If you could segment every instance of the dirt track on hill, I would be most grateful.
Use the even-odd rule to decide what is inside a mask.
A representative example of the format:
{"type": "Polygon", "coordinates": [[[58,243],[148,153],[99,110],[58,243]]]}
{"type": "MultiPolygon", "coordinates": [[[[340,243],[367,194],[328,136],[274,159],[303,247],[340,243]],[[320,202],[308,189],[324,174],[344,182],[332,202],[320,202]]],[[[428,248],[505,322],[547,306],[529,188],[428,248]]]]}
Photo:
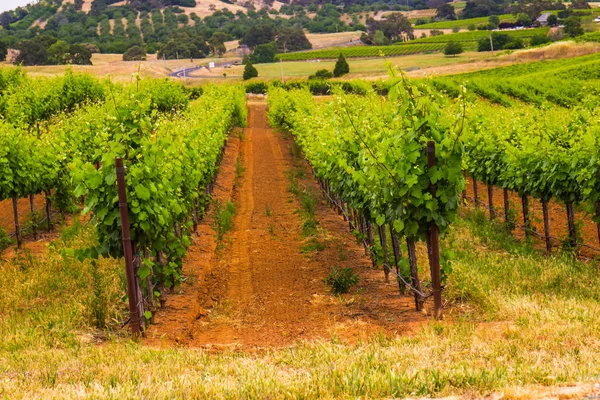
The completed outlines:
{"type": "Polygon", "coordinates": [[[325,204],[307,164],[294,158],[290,151],[291,139],[267,126],[265,102],[250,102],[249,122],[242,141],[236,138],[229,141],[217,181],[216,198],[224,202],[233,195],[236,211],[232,230],[217,250],[210,212],[194,240],[184,267],[184,273],[189,279],[172,295],[168,296],[166,307],[157,313],[155,324],[150,327],[146,341],[150,345],[183,345],[222,348],[255,348],[288,346],[299,340],[326,339],[336,338],[353,342],[376,333],[392,336],[409,332],[425,320],[425,315],[415,312],[411,296],[400,296],[396,283],[385,284],[382,270],[373,270],[362,248],[348,231],[348,225],[325,204]],[[298,212],[300,204],[289,190],[288,171],[299,167],[303,170],[298,179],[299,185],[314,192],[318,200],[315,215],[319,222],[318,239],[326,248],[303,253],[302,248],[310,239],[302,235],[302,218],[298,212]],[[350,267],[360,276],[360,284],[348,294],[340,298],[330,295],[328,288],[322,281],[333,266],[350,267]],[[239,155],[245,171],[236,182],[235,165],[239,155]]]}

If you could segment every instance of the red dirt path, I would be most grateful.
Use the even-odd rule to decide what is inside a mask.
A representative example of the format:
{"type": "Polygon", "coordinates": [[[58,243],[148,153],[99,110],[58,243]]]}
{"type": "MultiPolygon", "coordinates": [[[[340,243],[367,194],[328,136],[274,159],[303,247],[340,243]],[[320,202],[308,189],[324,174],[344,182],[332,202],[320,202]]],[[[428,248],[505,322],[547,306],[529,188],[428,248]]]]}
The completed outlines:
{"type": "Polygon", "coordinates": [[[266,118],[266,103],[250,102],[249,127],[244,130],[244,140],[232,139],[228,144],[217,182],[216,198],[226,201],[232,194],[237,210],[232,231],[225,237],[223,249],[217,252],[210,217],[202,224],[191,248],[183,270],[188,279],[174,294],[167,297],[166,307],[156,314],[155,324],[150,327],[146,342],[153,345],[182,345],[224,348],[251,348],[288,346],[299,340],[336,338],[353,342],[376,333],[392,336],[409,332],[426,320],[425,315],[415,312],[411,296],[400,296],[396,283],[385,284],[382,270],[373,270],[364,250],[349,233],[347,224],[327,206],[318,192],[318,187],[306,164],[302,164],[306,177],[299,182],[315,191],[319,200],[316,210],[316,218],[320,223],[321,230],[319,238],[327,245],[324,250],[303,254],[300,247],[307,242],[301,232],[302,220],[297,211],[300,207],[298,201],[288,190],[289,182],[285,172],[293,168],[293,157],[290,152],[291,140],[269,127],[266,118]],[[332,266],[350,266],[360,277],[359,285],[344,297],[338,298],[331,295],[322,280],[329,273],[332,266]],[[235,189],[235,164],[239,153],[245,170],[235,189]]]}

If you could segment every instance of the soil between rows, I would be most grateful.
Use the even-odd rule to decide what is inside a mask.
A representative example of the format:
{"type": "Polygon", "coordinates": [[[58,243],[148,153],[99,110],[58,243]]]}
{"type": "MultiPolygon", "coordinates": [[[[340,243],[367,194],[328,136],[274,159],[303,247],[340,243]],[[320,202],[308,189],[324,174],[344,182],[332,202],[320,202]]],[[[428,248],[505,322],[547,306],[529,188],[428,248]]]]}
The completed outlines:
{"type": "Polygon", "coordinates": [[[162,346],[183,345],[222,348],[255,348],[288,346],[300,340],[335,339],[354,342],[378,333],[388,336],[408,333],[427,320],[425,315],[414,311],[413,300],[409,295],[400,296],[396,282],[385,283],[382,270],[374,270],[362,247],[349,232],[347,223],[327,206],[306,163],[300,162],[304,177],[299,179],[299,184],[316,193],[318,199],[315,214],[319,224],[319,238],[325,245],[324,250],[302,253],[302,247],[309,239],[303,236],[301,228],[303,222],[298,210],[301,204],[289,190],[288,172],[298,165],[291,152],[292,140],[268,126],[265,101],[250,101],[248,127],[244,130],[243,139],[233,138],[228,142],[218,178],[214,197],[222,202],[232,197],[237,210],[232,229],[218,250],[210,212],[194,238],[183,269],[187,279],[167,300],[165,307],[156,314],[155,322],[147,333],[147,344],[162,346]],[[323,281],[333,266],[350,267],[360,276],[360,284],[343,297],[332,296],[323,281]],[[245,171],[236,181],[236,164],[239,155],[245,171]]]}

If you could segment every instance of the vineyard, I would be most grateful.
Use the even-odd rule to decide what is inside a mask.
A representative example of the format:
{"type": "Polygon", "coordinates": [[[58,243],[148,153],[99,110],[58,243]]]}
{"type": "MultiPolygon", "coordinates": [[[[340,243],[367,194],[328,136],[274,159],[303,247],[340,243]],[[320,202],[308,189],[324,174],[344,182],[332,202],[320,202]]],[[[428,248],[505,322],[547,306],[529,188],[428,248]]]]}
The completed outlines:
{"type": "Polygon", "coordinates": [[[434,43],[436,44],[423,44],[415,45],[411,44],[387,46],[364,46],[345,48],[335,48],[322,50],[277,54],[277,59],[284,61],[301,61],[317,59],[333,59],[338,58],[340,54],[350,58],[365,57],[377,57],[384,56],[388,57],[395,56],[407,55],[440,51],[444,48],[443,44],[434,43]]]}
{"type": "Polygon", "coordinates": [[[5,397],[128,398],[396,398],[430,396],[584,397],[597,395],[600,312],[598,257],[600,251],[599,56],[534,62],[452,76],[413,80],[393,66],[386,81],[302,82],[205,85],[189,88],[171,81],[134,78],[126,85],[71,72],[57,78],[31,78],[18,68],[0,69],[0,337],[0,395],[5,397]]]}

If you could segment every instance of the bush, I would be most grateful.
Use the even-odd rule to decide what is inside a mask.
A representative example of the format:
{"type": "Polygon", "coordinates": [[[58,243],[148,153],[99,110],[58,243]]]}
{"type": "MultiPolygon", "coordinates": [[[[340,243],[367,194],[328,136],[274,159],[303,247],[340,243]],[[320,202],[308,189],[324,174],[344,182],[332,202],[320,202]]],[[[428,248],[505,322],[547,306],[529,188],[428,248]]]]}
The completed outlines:
{"type": "Polygon", "coordinates": [[[458,54],[460,54],[464,51],[461,43],[459,42],[448,42],[445,47],[443,51],[445,55],[450,56],[454,56],[458,54]]]}
{"type": "Polygon", "coordinates": [[[338,77],[346,74],[349,73],[349,65],[346,60],[344,56],[340,53],[338,60],[336,62],[333,72],[333,76],[338,77]]]}
{"type": "Polygon", "coordinates": [[[539,34],[532,37],[530,41],[530,45],[532,46],[536,46],[552,42],[552,40],[549,36],[539,34]]]}
{"type": "Polygon", "coordinates": [[[436,29],[430,31],[430,36],[439,36],[444,34],[444,32],[440,30],[436,29]]]}
{"type": "Polygon", "coordinates": [[[243,79],[246,80],[253,78],[258,76],[258,72],[256,68],[253,66],[251,62],[247,62],[244,69],[243,75],[243,79]]]}
{"type": "Polygon", "coordinates": [[[514,38],[513,38],[503,46],[503,49],[508,49],[512,50],[517,49],[521,49],[525,47],[523,40],[523,39],[516,37],[514,38]]]}
{"type": "Polygon", "coordinates": [[[310,75],[308,79],[311,80],[324,80],[331,79],[334,75],[332,72],[326,69],[322,69],[317,71],[314,75],[310,75]]]}
{"type": "Polygon", "coordinates": [[[248,83],[246,86],[246,93],[259,94],[266,94],[268,90],[268,86],[266,82],[251,82],[253,83],[248,83]]]}
{"type": "Polygon", "coordinates": [[[453,27],[452,30],[453,33],[458,33],[460,30],[460,26],[457,25],[453,27]]]}
{"type": "Polygon", "coordinates": [[[469,24],[467,28],[470,31],[475,31],[476,29],[476,28],[475,24],[469,24]]]}
{"type": "Polygon", "coordinates": [[[322,281],[330,287],[333,294],[338,295],[343,294],[348,292],[351,287],[357,285],[359,280],[358,275],[354,274],[351,268],[347,267],[342,269],[338,269],[337,267],[333,267],[331,273],[322,281]]]}
{"type": "Polygon", "coordinates": [[[146,50],[139,46],[134,46],[130,48],[123,54],[123,61],[145,61],[146,59],[146,50]]]}

